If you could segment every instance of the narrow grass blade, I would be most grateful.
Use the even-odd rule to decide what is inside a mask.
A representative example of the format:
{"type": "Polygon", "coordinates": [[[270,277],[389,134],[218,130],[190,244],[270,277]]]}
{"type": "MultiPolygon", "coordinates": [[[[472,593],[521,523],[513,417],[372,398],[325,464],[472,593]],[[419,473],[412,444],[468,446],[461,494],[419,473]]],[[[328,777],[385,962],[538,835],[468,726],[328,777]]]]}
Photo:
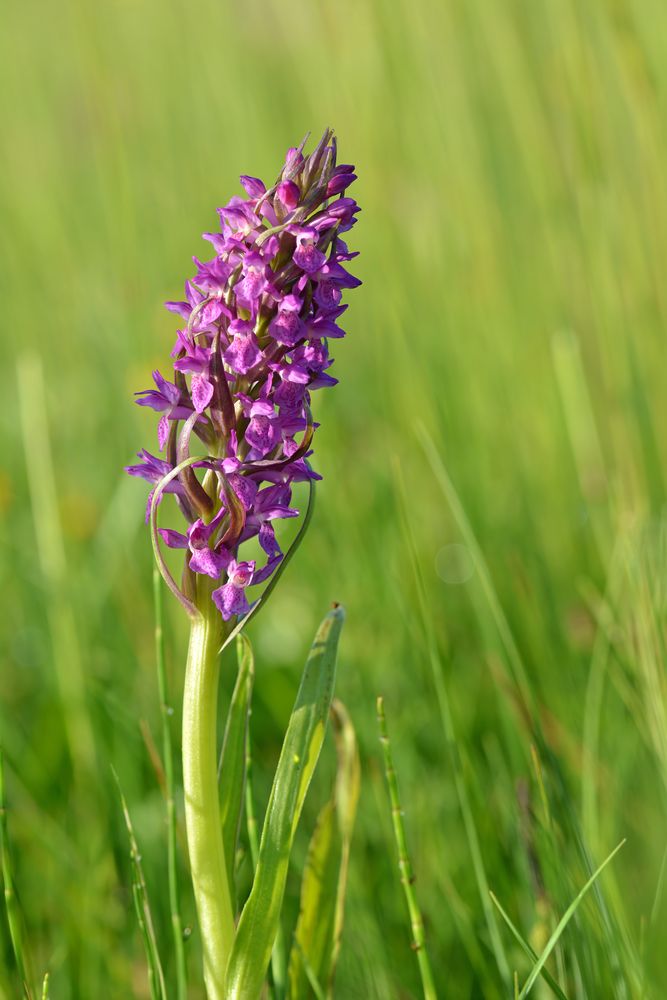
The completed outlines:
{"type": "Polygon", "coordinates": [[[351,721],[342,703],[334,701],[331,711],[335,734],[338,764],[333,794],[320,812],[310,844],[301,890],[300,909],[289,964],[289,1000],[306,1000],[316,981],[321,995],[331,995],[342,930],[351,840],[360,788],[360,764],[356,738],[351,721]]]}
{"type": "MultiPolygon", "coordinates": [[[[328,1000],[311,966],[302,952],[299,944],[296,939],[293,946],[301,952],[301,959],[306,978],[316,1000],[328,1000]]],[[[292,1000],[292,994],[290,994],[290,1000],[292,1000]]]]}
{"type": "Polygon", "coordinates": [[[47,972],[44,977],[42,988],[42,995],[41,993],[42,1000],[49,1000],[49,975],[47,972]]]}
{"type": "Polygon", "coordinates": [[[233,900],[235,897],[235,862],[245,787],[248,735],[248,726],[254,677],[254,660],[250,640],[242,633],[237,639],[238,672],[227,718],[219,766],[221,825],[228,879],[233,900]]]}
{"type": "Polygon", "coordinates": [[[408,852],[397,780],[386,721],[383,698],[377,697],[377,714],[380,738],[383,751],[385,771],[389,792],[394,832],[398,853],[398,861],[401,883],[403,887],[409,914],[412,934],[412,945],[417,955],[423,990],[425,1000],[438,1000],[425,942],[423,920],[413,887],[413,874],[408,852]]]}
{"type": "MultiPolygon", "coordinates": [[[[493,892],[490,892],[490,897],[515,939],[519,944],[528,956],[536,962],[538,961],[538,955],[517,929],[493,892]]],[[[569,1000],[566,995],[544,966],[540,972],[556,996],[561,1000],[569,1000]]]]}
{"type": "Polygon", "coordinates": [[[151,1000],[167,1000],[166,986],[158,948],[140,854],[127,804],[121,789],[118,776],[113,772],[117,784],[129,840],[132,871],[132,892],[139,928],[142,936],[147,963],[151,1000]]]}
{"type": "Polygon", "coordinates": [[[89,781],[95,770],[96,757],[94,733],[87,705],[87,682],[70,590],[62,528],[59,511],[53,456],[51,451],[43,367],[40,355],[27,351],[18,361],[17,371],[21,422],[35,535],[40,566],[47,596],[46,605],[52,649],[54,670],[61,700],[61,710],[65,725],[69,754],[78,779],[85,783],[87,793],[94,793],[97,787],[89,781]]]}
{"type": "Polygon", "coordinates": [[[667,871],[667,847],[663,854],[658,876],[654,897],[649,916],[649,928],[653,928],[656,922],[660,908],[664,892],[665,878],[667,871]]]}
{"type": "Polygon", "coordinates": [[[26,997],[30,998],[31,994],[29,985],[31,981],[28,956],[26,950],[22,915],[16,895],[14,886],[13,869],[9,844],[7,821],[7,812],[5,802],[4,775],[4,763],[2,751],[0,749],[0,850],[6,912],[12,947],[17,969],[26,997]]]}
{"type": "Polygon", "coordinates": [[[281,752],[266,813],[253,885],[240,919],[228,969],[227,994],[230,1000],[253,1000],[260,995],[278,928],[290,853],[306,793],[321,749],[334,688],[337,647],[344,619],[343,608],[335,607],[324,620],[315,638],[304,672],[281,752]]]}
{"type": "MultiPolygon", "coordinates": [[[[443,667],[433,626],[434,616],[429,600],[428,592],[418,560],[414,535],[409,516],[409,508],[404,484],[398,464],[395,469],[396,481],[410,557],[416,583],[422,627],[444,734],[453,770],[454,782],[479,895],[497,968],[507,990],[511,989],[511,973],[495,914],[488,897],[489,885],[479,835],[476,824],[464,771],[460,744],[455,728],[448,692],[443,673],[443,667]]],[[[489,988],[490,980],[485,984],[489,988]]]]}
{"type": "Polygon", "coordinates": [[[533,968],[520,994],[520,1000],[524,1000],[531,989],[569,921],[577,909],[583,898],[605,868],[626,842],[624,838],[595,871],[577,895],[562,917],[533,968]]]}
{"type": "Polygon", "coordinates": [[[432,437],[423,425],[419,423],[418,428],[420,438],[428,447],[424,448],[427,459],[448,503],[452,513],[471,556],[482,587],[483,592],[504,649],[514,684],[528,718],[532,719],[536,715],[533,710],[534,700],[523,662],[507,619],[501,605],[487,564],[475,533],[452,481],[438,453],[432,437]]]}
{"type": "Polygon", "coordinates": [[[575,462],[580,488],[592,520],[593,531],[601,562],[605,565],[611,550],[612,533],[609,516],[609,486],[602,448],[595,419],[588,385],[577,337],[570,331],[562,330],[552,338],[552,353],[554,368],[568,434],[575,462]]]}
{"type": "Polygon", "coordinates": [[[171,922],[174,947],[174,959],[176,970],[176,992],[177,1000],[186,1000],[187,992],[187,976],[178,885],[177,862],[177,829],[174,790],[173,754],[171,736],[171,719],[173,712],[169,702],[166,671],[163,625],[162,581],[158,568],[154,566],[153,575],[155,626],[155,641],[157,672],[162,721],[163,755],[167,818],[168,884],[171,922]]]}

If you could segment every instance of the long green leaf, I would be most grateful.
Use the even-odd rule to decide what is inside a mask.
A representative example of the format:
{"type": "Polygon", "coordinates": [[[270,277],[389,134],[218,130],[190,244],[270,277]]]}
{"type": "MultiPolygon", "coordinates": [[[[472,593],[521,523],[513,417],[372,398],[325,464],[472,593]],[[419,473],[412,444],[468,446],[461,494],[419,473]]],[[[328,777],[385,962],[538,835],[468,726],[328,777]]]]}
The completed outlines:
{"type": "Polygon", "coordinates": [[[254,661],[251,643],[244,633],[237,637],[238,672],[227,718],[219,766],[221,823],[228,882],[234,899],[234,881],[235,862],[245,786],[248,728],[254,672],[254,661]]]}
{"type": "Polygon", "coordinates": [[[551,936],[529,976],[520,994],[520,1000],[524,1000],[530,991],[548,958],[569,921],[578,907],[581,901],[601,873],[625,843],[624,838],[597,869],[585,884],[565,912],[551,936]]]}
{"type": "Polygon", "coordinates": [[[327,615],[318,631],[305,667],[300,687],[288,727],[274,779],[261,837],[259,857],[251,892],[241,915],[227,973],[227,995],[230,1000],[254,1000],[260,995],[279,923],[289,860],[295,833],[305,797],[322,746],[335,680],[337,646],[344,619],[343,609],[338,605],[327,615]]]}
{"type": "MultiPolygon", "coordinates": [[[[530,945],[523,937],[510,918],[493,892],[489,892],[490,897],[515,939],[526,953],[530,957],[536,962],[539,959],[537,954],[530,945]]],[[[558,984],[553,978],[547,969],[543,966],[541,973],[559,1000],[568,1000],[568,998],[558,984]]]]}
{"type": "Polygon", "coordinates": [[[301,1000],[311,995],[314,977],[324,995],[331,995],[342,930],[350,846],[360,788],[360,764],[356,738],[351,721],[342,703],[334,701],[332,711],[338,761],[337,773],[332,797],[321,810],[310,845],[301,890],[300,910],[289,965],[290,1000],[301,1000]]]}

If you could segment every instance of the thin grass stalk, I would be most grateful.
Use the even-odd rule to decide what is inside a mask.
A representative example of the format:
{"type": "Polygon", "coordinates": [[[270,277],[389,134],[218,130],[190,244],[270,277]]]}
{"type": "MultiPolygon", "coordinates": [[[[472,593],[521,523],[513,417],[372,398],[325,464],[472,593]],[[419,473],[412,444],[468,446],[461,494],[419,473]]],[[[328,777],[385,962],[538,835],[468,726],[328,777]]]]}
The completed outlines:
{"type": "Polygon", "coordinates": [[[421,422],[417,422],[417,430],[425,453],[434,475],[445,496],[471,556],[476,570],[493,620],[505,652],[512,679],[526,715],[531,720],[535,718],[535,700],[522,658],[494,586],[489,569],[478,541],[460,498],[438,453],[433,438],[421,422]]]}
{"type": "Polygon", "coordinates": [[[177,1000],[186,1000],[187,992],[187,976],[178,885],[177,862],[177,833],[174,791],[173,755],[171,735],[171,720],[173,709],[169,703],[166,672],[163,621],[162,581],[158,568],[154,565],[153,576],[155,626],[155,645],[159,698],[161,707],[167,822],[168,878],[168,887],[171,922],[174,945],[174,958],[176,970],[176,992],[177,1000]]]}
{"type": "Polygon", "coordinates": [[[413,940],[412,947],[416,952],[425,1000],[438,1000],[426,946],[423,920],[413,887],[414,878],[408,851],[396,773],[394,767],[382,696],[377,698],[377,716],[384,761],[385,773],[390,797],[393,828],[398,854],[399,871],[409,913],[413,940]]]}
{"type": "Polygon", "coordinates": [[[624,838],[598,867],[584,885],[563,915],[538,959],[520,993],[519,1000],[523,1000],[528,995],[565,928],[576,911],[583,898],[596,881],[601,873],[627,841],[624,838]]]}
{"type": "Polygon", "coordinates": [[[0,849],[6,913],[14,957],[26,998],[31,998],[30,987],[29,963],[25,947],[22,918],[14,887],[13,869],[9,844],[7,820],[7,812],[5,804],[4,765],[4,756],[0,749],[0,849]]]}
{"type": "Polygon", "coordinates": [[[311,966],[297,937],[295,935],[294,942],[295,946],[298,948],[303,964],[304,971],[316,1000],[328,1000],[311,966]]]}
{"type": "MultiPolygon", "coordinates": [[[[539,957],[532,947],[523,937],[510,918],[493,892],[490,892],[490,897],[512,934],[514,938],[524,951],[534,962],[538,961],[539,957]]],[[[543,967],[541,970],[541,974],[549,985],[556,996],[561,1000],[568,1000],[566,995],[552,976],[547,968],[543,967]]]]}
{"type": "MultiPolygon", "coordinates": [[[[590,873],[594,871],[590,851],[582,833],[579,819],[567,790],[567,783],[561,762],[551,749],[542,729],[539,713],[535,709],[535,699],[527,680],[527,672],[507,618],[494,587],[489,569],[473,529],[453,484],[437,451],[432,437],[420,421],[417,426],[425,453],[436,479],[439,483],[470,552],[493,620],[504,648],[509,668],[509,675],[513,681],[524,709],[523,716],[532,738],[549,767],[558,801],[586,869],[590,873]]],[[[592,893],[597,902],[605,933],[608,961],[615,977],[615,996],[622,1000],[629,996],[627,985],[623,978],[619,956],[614,940],[614,927],[608,904],[597,882],[592,881],[592,893]]],[[[637,985],[639,963],[633,946],[626,932],[617,923],[617,929],[622,931],[634,984],[637,985]]]]}
{"type": "Polygon", "coordinates": [[[481,904],[483,910],[491,944],[498,970],[507,989],[511,988],[511,973],[495,914],[489,902],[489,885],[465,777],[458,738],[455,731],[447,687],[444,680],[442,666],[433,629],[433,616],[429,610],[426,588],[417,557],[414,536],[408,514],[408,507],[404,484],[397,466],[396,478],[406,534],[416,585],[422,623],[444,735],[451,758],[456,792],[462,817],[481,904]]]}
{"type": "Polygon", "coordinates": [[[120,786],[119,778],[114,771],[114,777],[118,788],[130,846],[130,856],[132,871],[132,892],[138,924],[142,936],[148,967],[148,976],[151,995],[151,1000],[167,1000],[166,986],[155,933],[150,906],[147,887],[141,862],[141,856],[126,801],[120,786]]]}
{"type": "Polygon", "coordinates": [[[46,395],[42,362],[38,354],[30,352],[20,357],[17,367],[20,412],[32,513],[40,567],[47,593],[46,609],[53,654],[53,663],[60,696],[69,755],[78,781],[89,791],[95,789],[89,780],[94,771],[96,757],[94,734],[87,706],[85,675],[78,632],[69,593],[65,549],[59,512],[54,466],[45,401],[46,395]]]}

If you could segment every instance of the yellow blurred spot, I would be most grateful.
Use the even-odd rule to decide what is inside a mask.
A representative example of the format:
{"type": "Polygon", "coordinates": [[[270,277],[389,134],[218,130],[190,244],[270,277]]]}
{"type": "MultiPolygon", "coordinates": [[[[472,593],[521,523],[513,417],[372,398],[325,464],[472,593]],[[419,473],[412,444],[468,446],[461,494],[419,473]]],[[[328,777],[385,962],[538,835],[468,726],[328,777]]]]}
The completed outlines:
{"type": "Polygon", "coordinates": [[[97,527],[99,519],[99,510],[92,498],[84,494],[77,494],[73,493],[64,495],[60,501],[60,510],[63,534],[70,539],[81,541],[89,539],[94,533],[97,527]]]}

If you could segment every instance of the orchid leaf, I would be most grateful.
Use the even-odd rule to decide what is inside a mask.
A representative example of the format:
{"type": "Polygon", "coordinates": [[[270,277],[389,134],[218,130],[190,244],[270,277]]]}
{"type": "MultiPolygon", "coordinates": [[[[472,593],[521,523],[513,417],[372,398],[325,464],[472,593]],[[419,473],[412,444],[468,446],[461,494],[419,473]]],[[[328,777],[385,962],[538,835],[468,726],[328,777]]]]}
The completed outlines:
{"type": "Polygon", "coordinates": [[[227,717],[219,766],[221,823],[228,882],[233,896],[235,861],[245,787],[248,726],[254,677],[254,660],[250,640],[243,634],[237,637],[238,672],[227,717]]]}
{"type": "Polygon", "coordinates": [[[334,701],[331,712],[335,735],[338,764],[333,794],[320,813],[310,845],[302,883],[300,909],[289,965],[289,1000],[304,1000],[312,995],[314,977],[322,996],[330,996],[341,939],[351,840],[360,788],[360,763],[354,728],[342,703],[334,701]]]}
{"type": "Polygon", "coordinates": [[[344,619],[343,608],[337,605],[324,619],[316,636],[307,661],[284,741],[267,808],[260,843],[259,856],[251,891],[240,918],[227,972],[227,997],[231,1000],[254,1000],[260,996],[279,924],[290,855],[303,804],[322,746],[334,688],[337,647],[344,619]]]}

